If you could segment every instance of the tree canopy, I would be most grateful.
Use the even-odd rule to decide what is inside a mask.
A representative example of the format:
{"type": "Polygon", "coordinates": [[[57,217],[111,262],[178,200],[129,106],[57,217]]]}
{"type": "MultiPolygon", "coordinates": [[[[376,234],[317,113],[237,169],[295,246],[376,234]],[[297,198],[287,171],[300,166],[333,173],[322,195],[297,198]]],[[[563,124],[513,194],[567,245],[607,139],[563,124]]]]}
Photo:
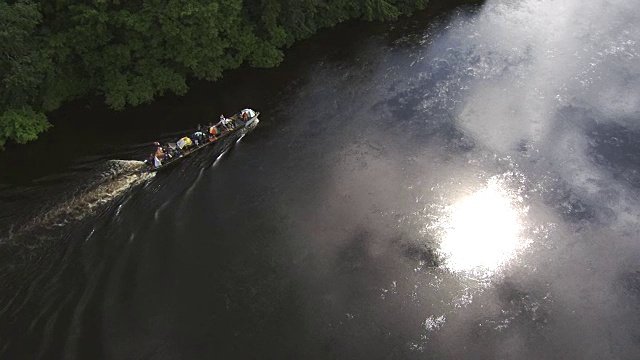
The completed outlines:
{"type": "Polygon", "coordinates": [[[87,94],[98,94],[104,97],[106,104],[115,109],[146,103],[167,92],[183,94],[188,90],[187,79],[194,78],[213,81],[220,78],[225,70],[236,68],[245,63],[254,67],[274,67],[284,59],[282,50],[296,41],[311,36],[320,28],[329,27],[349,19],[388,20],[426,7],[428,0],[90,0],[0,0],[0,149],[9,141],[23,143],[32,140],[51,126],[44,114],[57,108],[65,101],[87,94]]]}

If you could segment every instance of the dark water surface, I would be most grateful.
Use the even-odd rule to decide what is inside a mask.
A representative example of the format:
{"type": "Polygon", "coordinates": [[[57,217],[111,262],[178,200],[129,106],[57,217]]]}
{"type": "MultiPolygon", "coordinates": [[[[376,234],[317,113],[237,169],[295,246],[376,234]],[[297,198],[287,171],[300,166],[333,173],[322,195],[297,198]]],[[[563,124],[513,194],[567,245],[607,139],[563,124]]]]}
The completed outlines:
{"type": "Polygon", "coordinates": [[[120,113],[106,111],[97,105],[84,109],[70,107],[53,115],[61,121],[40,142],[0,155],[0,265],[0,357],[4,359],[63,359],[358,358],[588,359],[637,358],[640,353],[640,49],[640,11],[634,1],[558,1],[495,1],[478,8],[462,8],[433,18],[425,14],[391,24],[350,24],[322,33],[290,50],[284,66],[270,70],[240,70],[215,85],[196,83],[186,97],[169,97],[153,105],[120,113]],[[260,125],[245,137],[230,139],[156,175],[142,172],[140,162],[151,141],[171,139],[193,126],[248,106],[262,112],[260,125]]]}

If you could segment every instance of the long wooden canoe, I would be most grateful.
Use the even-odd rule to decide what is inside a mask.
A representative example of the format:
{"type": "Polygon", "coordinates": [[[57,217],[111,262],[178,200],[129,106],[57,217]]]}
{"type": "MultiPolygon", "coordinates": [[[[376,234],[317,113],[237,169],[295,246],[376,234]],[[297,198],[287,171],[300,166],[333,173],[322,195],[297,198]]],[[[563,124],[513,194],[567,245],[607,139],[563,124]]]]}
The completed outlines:
{"type": "Polygon", "coordinates": [[[212,137],[207,141],[196,146],[191,147],[181,152],[181,154],[170,159],[163,161],[161,165],[156,167],[152,164],[149,164],[149,171],[157,171],[165,168],[206,147],[213,144],[229,135],[250,129],[256,126],[259,121],[258,117],[260,113],[256,111],[254,116],[246,121],[240,119],[235,113],[230,119],[237,125],[232,129],[223,131],[219,135],[212,137]]]}

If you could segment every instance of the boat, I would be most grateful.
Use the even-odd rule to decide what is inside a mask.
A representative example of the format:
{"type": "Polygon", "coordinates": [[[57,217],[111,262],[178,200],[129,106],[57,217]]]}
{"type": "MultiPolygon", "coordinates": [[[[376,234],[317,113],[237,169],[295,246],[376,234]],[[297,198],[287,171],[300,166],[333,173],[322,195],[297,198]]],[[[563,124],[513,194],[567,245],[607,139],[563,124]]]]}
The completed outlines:
{"type": "Polygon", "coordinates": [[[186,157],[227,137],[232,134],[240,133],[245,134],[257,126],[259,121],[258,117],[260,113],[251,109],[244,109],[228,118],[221,117],[221,121],[207,129],[201,129],[191,134],[185,136],[181,138],[174,143],[169,143],[163,146],[156,142],[155,145],[162,150],[165,155],[164,159],[160,160],[154,154],[151,158],[144,161],[148,166],[148,170],[152,172],[158,171],[178,162],[186,157]],[[207,133],[201,131],[206,130],[207,133]]]}

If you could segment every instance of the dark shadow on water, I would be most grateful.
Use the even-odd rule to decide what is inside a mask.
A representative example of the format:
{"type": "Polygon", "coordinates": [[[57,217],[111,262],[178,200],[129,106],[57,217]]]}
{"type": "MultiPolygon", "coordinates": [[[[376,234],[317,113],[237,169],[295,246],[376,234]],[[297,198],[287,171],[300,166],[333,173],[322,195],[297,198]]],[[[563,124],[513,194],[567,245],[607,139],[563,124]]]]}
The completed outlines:
{"type": "Polygon", "coordinates": [[[552,207],[562,216],[564,220],[570,223],[590,223],[594,222],[598,219],[596,210],[582,199],[579,195],[564,182],[559,180],[555,180],[545,188],[543,195],[545,203],[552,207]]]}
{"type": "Polygon", "coordinates": [[[627,291],[629,295],[635,297],[638,302],[638,306],[640,306],[640,271],[636,271],[626,272],[622,274],[620,280],[620,284],[623,289],[627,291]]]}
{"type": "Polygon", "coordinates": [[[352,238],[348,239],[340,251],[336,260],[339,271],[347,274],[366,270],[368,261],[367,248],[370,235],[367,231],[359,231],[352,238]]]}
{"type": "Polygon", "coordinates": [[[594,162],[610,172],[615,178],[625,182],[636,188],[640,188],[640,131],[628,128],[616,122],[596,123],[587,133],[590,140],[589,154],[594,162]]]}
{"type": "Polygon", "coordinates": [[[421,267],[433,269],[439,268],[442,264],[442,260],[437,254],[435,250],[426,244],[410,240],[405,237],[405,235],[401,235],[391,240],[391,243],[399,248],[403,256],[413,262],[417,262],[421,267]]]}

